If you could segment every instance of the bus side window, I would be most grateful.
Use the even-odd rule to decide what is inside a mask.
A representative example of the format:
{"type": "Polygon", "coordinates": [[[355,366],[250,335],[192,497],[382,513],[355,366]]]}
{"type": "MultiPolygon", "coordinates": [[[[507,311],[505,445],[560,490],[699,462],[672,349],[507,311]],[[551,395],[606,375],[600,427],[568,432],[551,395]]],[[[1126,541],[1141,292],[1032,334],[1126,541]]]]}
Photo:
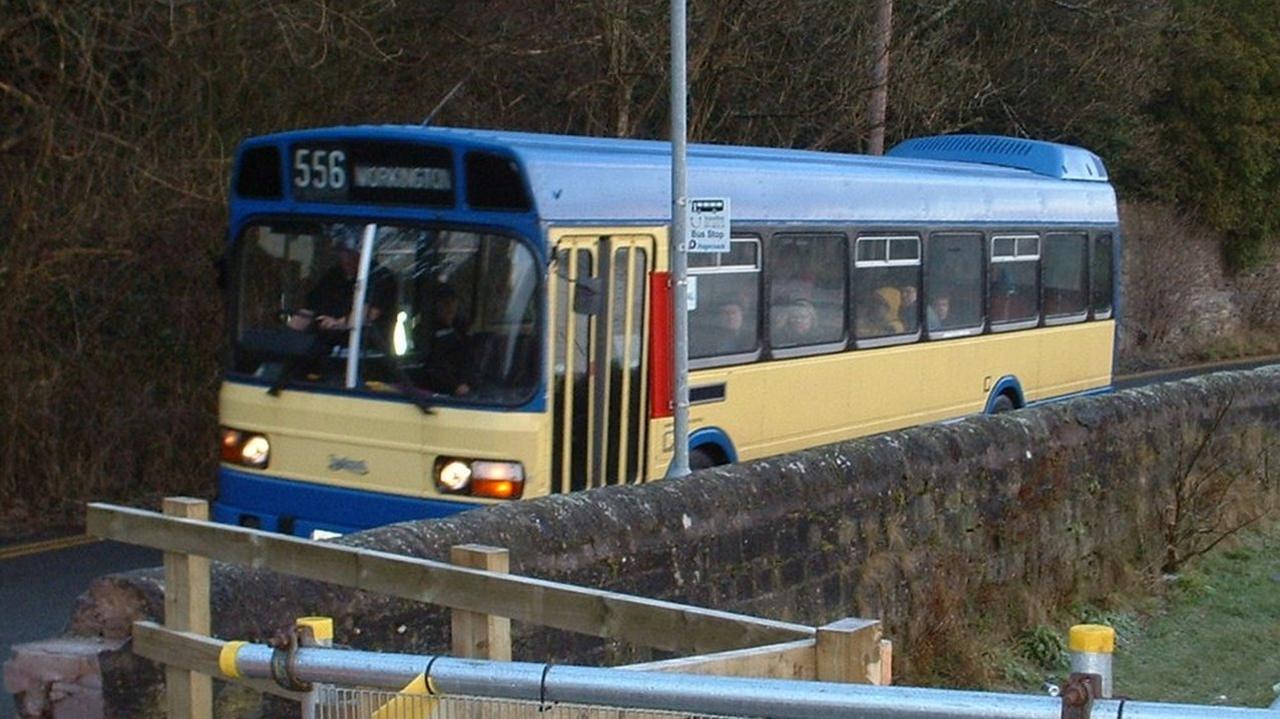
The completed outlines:
{"type": "Polygon", "coordinates": [[[691,282],[696,283],[697,305],[689,314],[689,355],[692,359],[745,355],[756,352],[759,345],[760,243],[757,238],[733,237],[729,253],[693,253],[689,255],[689,271],[691,282]]]}
{"type": "Polygon", "coordinates": [[[989,290],[990,304],[989,312],[992,326],[1032,323],[1038,318],[1040,239],[1037,235],[996,235],[991,238],[991,248],[989,290]]]}
{"type": "Polygon", "coordinates": [[[983,288],[983,236],[976,233],[940,233],[929,236],[927,245],[924,293],[926,328],[931,338],[980,333],[984,323],[983,288]]]}
{"type": "Polygon", "coordinates": [[[855,287],[854,297],[855,337],[860,340],[917,335],[920,325],[920,282],[921,250],[919,237],[913,236],[884,236],[862,236],[857,238],[854,263],[855,287]]]}
{"type": "Polygon", "coordinates": [[[1087,235],[1080,233],[1056,233],[1046,235],[1042,260],[1044,291],[1043,299],[1046,321],[1057,323],[1082,321],[1087,313],[1088,274],[1087,253],[1087,235]]]}
{"type": "Polygon", "coordinates": [[[1104,319],[1110,317],[1112,313],[1113,281],[1113,248],[1111,235],[1099,235],[1093,239],[1091,262],[1091,305],[1093,313],[1095,319],[1104,319]]]}
{"type": "Polygon", "coordinates": [[[841,235],[792,235],[774,237],[771,243],[768,269],[770,280],[769,326],[771,345],[778,348],[807,346],[840,342],[845,336],[847,266],[846,239],[841,235]]]}

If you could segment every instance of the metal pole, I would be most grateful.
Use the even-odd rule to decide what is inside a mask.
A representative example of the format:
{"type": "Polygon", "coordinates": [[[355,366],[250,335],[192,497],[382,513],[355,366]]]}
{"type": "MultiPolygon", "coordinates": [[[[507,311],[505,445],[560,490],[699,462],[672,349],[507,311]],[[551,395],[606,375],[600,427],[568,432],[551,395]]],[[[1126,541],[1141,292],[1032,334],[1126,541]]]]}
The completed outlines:
{"type": "MultiPolygon", "coordinates": [[[[291,663],[297,680],[348,686],[399,689],[420,676],[430,664],[432,685],[440,694],[670,711],[711,715],[789,719],[1061,719],[1062,699],[1045,696],[770,679],[716,677],[613,669],[404,655],[350,650],[300,648],[291,663]]],[[[1266,709],[1189,705],[1101,699],[1093,703],[1092,718],[1103,719],[1274,719],[1275,713],[1266,709]]],[[[240,675],[253,678],[269,678],[272,649],[264,645],[243,645],[236,650],[235,663],[240,675]]]]}
{"type": "Polygon", "coordinates": [[[359,361],[365,313],[365,302],[377,225],[368,223],[364,229],[351,313],[348,317],[350,322],[346,382],[345,387],[350,388],[356,387],[359,374],[359,361]]]}
{"type": "Polygon", "coordinates": [[[673,372],[675,376],[673,403],[673,457],[666,474],[669,479],[689,475],[688,439],[689,425],[688,349],[687,209],[687,126],[686,47],[686,0],[671,0],[671,84],[670,91],[672,159],[672,215],[670,248],[673,301],[673,372]]]}

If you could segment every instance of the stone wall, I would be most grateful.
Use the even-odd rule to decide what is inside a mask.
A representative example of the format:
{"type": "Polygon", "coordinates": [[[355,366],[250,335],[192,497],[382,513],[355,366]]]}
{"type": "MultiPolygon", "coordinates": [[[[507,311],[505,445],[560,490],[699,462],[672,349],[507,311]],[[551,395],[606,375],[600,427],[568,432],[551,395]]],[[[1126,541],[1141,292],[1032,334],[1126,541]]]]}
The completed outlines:
{"type": "Polygon", "coordinates": [[[1118,336],[1119,362],[1125,371],[1174,366],[1205,358],[1246,356],[1277,352],[1275,329],[1280,328],[1280,255],[1274,255],[1245,272],[1229,272],[1222,251],[1227,238],[1200,224],[1178,208],[1162,204],[1129,201],[1120,203],[1122,256],[1119,278],[1122,298],[1118,336]],[[1178,281],[1169,281],[1171,268],[1176,268],[1178,281]]]}
{"type": "MultiPolygon", "coordinates": [[[[852,616],[881,617],[896,644],[895,673],[908,676],[947,675],[972,649],[971,633],[979,626],[1018,629],[1073,601],[1097,601],[1157,574],[1167,554],[1163,530],[1170,493],[1202,438],[1212,436],[1204,467],[1224,461],[1239,472],[1226,513],[1276,507],[1278,483],[1262,474],[1263,456],[1280,434],[1280,368],[1222,374],[1011,413],[912,429],[747,464],[704,471],[690,478],[555,497],[472,512],[443,520],[397,525],[346,537],[341,542],[444,560],[452,544],[473,542],[508,547],[517,573],[810,624],[852,616]]],[[[447,649],[447,618],[443,611],[235,567],[217,566],[214,574],[215,634],[229,638],[264,638],[306,613],[335,616],[337,642],[358,647],[429,652],[447,649]]],[[[99,578],[79,602],[72,633],[110,638],[122,636],[131,620],[160,615],[161,588],[156,571],[99,578]]],[[[635,648],[516,625],[516,659],[609,664],[648,657],[635,648]]],[[[122,653],[101,662],[108,715],[135,716],[153,707],[158,672],[148,663],[122,653]]]]}

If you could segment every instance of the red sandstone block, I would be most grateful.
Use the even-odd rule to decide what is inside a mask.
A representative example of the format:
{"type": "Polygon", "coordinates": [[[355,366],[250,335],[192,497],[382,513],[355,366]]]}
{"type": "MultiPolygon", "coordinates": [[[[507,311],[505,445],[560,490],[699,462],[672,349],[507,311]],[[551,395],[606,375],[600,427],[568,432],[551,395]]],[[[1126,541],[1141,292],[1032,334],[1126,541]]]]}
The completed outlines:
{"type": "Polygon", "coordinates": [[[95,638],[64,637],[13,646],[13,655],[3,666],[4,689],[16,696],[20,717],[40,717],[51,716],[55,719],[94,719],[103,716],[102,682],[98,656],[101,652],[117,650],[124,644],[124,640],[107,640],[95,638]]]}

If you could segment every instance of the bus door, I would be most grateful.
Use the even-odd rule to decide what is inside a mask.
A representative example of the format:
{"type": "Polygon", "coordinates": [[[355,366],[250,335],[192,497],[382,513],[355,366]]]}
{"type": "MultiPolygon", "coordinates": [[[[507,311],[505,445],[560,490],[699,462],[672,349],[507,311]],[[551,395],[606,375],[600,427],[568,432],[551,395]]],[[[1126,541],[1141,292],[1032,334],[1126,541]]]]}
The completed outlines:
{"type": "Polygon", "coordinates": [[[552,265],[551,313],[554,320],[552,398],[554,425],[552,490],[561,492],[642,481],[645,475],[647,373],[648,277],[652,261],[654,239],[646,235],[614,235],[610,236],[566,236],[557,243],[552,265]]]}

